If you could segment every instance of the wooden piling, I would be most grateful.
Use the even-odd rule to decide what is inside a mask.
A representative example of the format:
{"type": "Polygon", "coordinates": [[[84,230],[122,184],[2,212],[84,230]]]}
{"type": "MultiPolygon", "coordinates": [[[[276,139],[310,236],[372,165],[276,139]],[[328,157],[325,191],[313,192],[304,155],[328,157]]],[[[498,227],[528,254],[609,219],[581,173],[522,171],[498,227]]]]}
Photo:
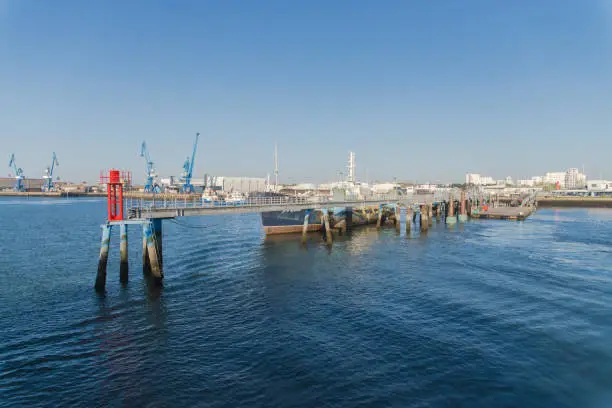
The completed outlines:
{"type": "Polygon", "coordinates": [[[401,212],[399,205],[396,205],[395,210],[395,222],[396,232],[399,234],[401,230],[401,212]]]}
{"type": "Polygon", "coordinates": [[[95,289],[98,291],[103,291],[105,288],[106,281],[108,256],[109,252],[110,241],[110,237],[112,226],[107,224],[107,225],[102,226],[102,233],[101,246],[100,250],[98,267],[95,284],[95,289]]]}
{"type": "Polygon", "coordinates": [[[427,205],[428,219],[429,226],[430,228],[433,224],[433,203],[432,205],[431,203],[427,205]]]}
{"type": "Polygon", "coordinates": [[[406,207],[406,235],[409,236],[410,236],[411,227],[412,219],[411,209],[410,207],[406,207]]]}
{"type": "Polygon", "coordinates": [[[163,243],[162,219],[153,219],[153,223],[155,235],[155,241],[157,253],[161,276],[163,277],[163,243]]]}
{"type": "Polygon", "coordinates": [[[345,210],[345,231],[349,231],[352,229],[353,213],[352,207],[346,207],[345,210]]]}
{"type": "Polygon", "coordinates": [[[377,221],[376,228],[379,229],[381,228],[382,221],[382,217],[383,209],[382,204],[379,208],[378,216],[377,221]]]}
{"type": "Polygon", "coordinates": [[[161,281],[163,279],[162,258],[162,247],[161,238],[162,234],[161,227],[161,220],[155,219],[145,223],[147,244],[147,250],[151,268],[151,273],[153,277],[161,281]]]}
{"type": "Polygon", "coordinates": [[[143,245],[142,254],[143,274],[148,277],[151,273],[151,266],[149,256],[148,254],[147,235],[146,231],[147,227],[147,223],[145,223],[142,227],[143,231],[142,232],[142,247],[143,245]]]}
{"type": "Polygon", "coordinates": [[[446,218],[446,223],[451,225],[456,223],[457,219],[455,215],[455,205],[452,195],[449,199],[448,215],[446,218]]]}
{"type": "Polygon", "coordinates": [[[464,190],[461,191],[460,205],[458,218],[459,222],[466,222],[467,220],[467,210],[466,199],[466,195],[464,190]]]}
{"type": "Polygon", "coordinates": [[[421,232],[427,232],[429,223],[428,218],[428,212],[427,205],[421,205],[420,208],[421,217],[420,228],[421,232]]]}
{"type": "Polygon", "coordinates": [[[329,212],[324,212],[325,235],[327,245],[332,245],[333,241],[333,236],[332,231],[330,227],[329,212]]]}
{"type": "Polygon", "coordinates": [[[301,240],[302,244],[305,244],[307,240],[308,224],[311,210],[306,210],[303,226],[302,234],[302,238],[301,240]]]}
{"type": "Polygon", "coordinates": [[[128,273],[129,269],[128,262],[128,245],[127,224],[121,224],[120,227],[120,282],[125,283],[128,281],[128,273]]]}

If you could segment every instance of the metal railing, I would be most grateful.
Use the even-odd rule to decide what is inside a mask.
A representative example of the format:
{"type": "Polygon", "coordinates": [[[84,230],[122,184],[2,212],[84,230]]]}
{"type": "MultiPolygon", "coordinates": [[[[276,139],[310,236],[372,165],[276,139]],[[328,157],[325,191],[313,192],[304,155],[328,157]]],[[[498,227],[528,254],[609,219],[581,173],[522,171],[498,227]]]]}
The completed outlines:
{"type": "Polygon", "coordinates": [[[336,200],[326,197],[296,197],[292,196],[272,197],[261,197],[247,198],[239,200],[207,200],[195,195],[191,197],[175,198],[156,198],[154,195],[149,198],[127,198],[127,208],[157,208],[161,209],[166,208],[223,208],[273,206],[286,205],[303,205],[310,204],[321,205],[329,203],[354,203],[376,201],[390,201],[388,202],[400,201],[408,196],[388,195],[375,195],[364,197],[356,197],[346,196],[341,200],[336,200]]]}
{"type": "Polygon", "coordinates": [[[428,203],[440,201],[444,198],[442,194],[414,195],[403,195],[395,194],[375,194],[366,196],[346,195],[340,199],[338,197],[318,196],[304,197],[296,196],[252,197],[241,200],[208,200],[198,195],[175,197],[164,196],[160,197],[155,196],[134,198],[130,197],[126,199],[127,214],[129,219],[138,218],[147,218],[154,212],[169,210],[204,209],[211,213],[217,210],[221,213],[233,210],[244,212],[261,212],[269,208],[277,208],[290,210],[307,206],[314,208],[341,207],[351,206],[356,207],[383,204],[398,204],[404,206],[414,205],[418,203],[428,203]]]}

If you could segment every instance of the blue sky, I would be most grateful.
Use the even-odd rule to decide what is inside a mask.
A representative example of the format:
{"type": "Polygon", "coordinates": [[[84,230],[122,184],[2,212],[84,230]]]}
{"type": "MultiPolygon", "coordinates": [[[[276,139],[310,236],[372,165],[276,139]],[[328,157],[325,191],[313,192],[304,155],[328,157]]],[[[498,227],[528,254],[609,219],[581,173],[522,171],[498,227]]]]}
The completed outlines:
{"type": "Polygon", "coordinates": [[[138,155],[141,142],[145,138],[159,173],[177,175],[198,131],[202,134],[196,161],[196,174],[264,176],[273,170],[273,145],[279,142],[281,182],[335,179],[345,166],[349,149],[356,152],[359,178],[378,179],[405,179],[421,181],[462,180],[467,170],[501,177],[508,175],[524,177],[583,165],[591,176],[612,178],[612,69],[612,6],[609,1],[551,0],[442,0],[420,1],[312,0],[306,1],[102,0],[0,0],[0,159],[14,152],[27,177],[39,176],[55,150],[61,163],[57,174],[68,180],[96,180],[100,169],[112,167],[131,169],[137,178],[143,178],[144,164],[138,155]]]}

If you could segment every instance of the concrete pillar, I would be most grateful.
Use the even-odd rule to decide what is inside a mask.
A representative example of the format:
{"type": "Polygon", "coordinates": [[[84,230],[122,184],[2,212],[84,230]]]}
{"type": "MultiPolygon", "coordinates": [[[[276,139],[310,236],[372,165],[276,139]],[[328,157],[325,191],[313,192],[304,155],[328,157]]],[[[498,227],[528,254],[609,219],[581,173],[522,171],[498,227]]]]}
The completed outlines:
{"type": "Polygon", "coordinates": [[[143,274],[147,276],[151,274],[151,266],[149,257],[148,252],[147,237],[147,233],[146,231],[148,223],[144,223],[142,227],[142,247],[143,245],[142,254],[143,274]]]}
{"type": "Polygon", "coordinates": [[[345,212],[345,229],[346,231],[350,231],[352,229],[353,213],[352,207],[346,207],[345,212]]]}
{"type": "Polygon", "coordinates": [[[449,224],[456,224],[457,220],[455,216],[455,207],[454,209],[455,204],[452,195],[449,199],[449,202],[448,215],[446,218],[446,223],[449,224]]]}
{"type": "Polygon", "coordinates": [[[410,234],[411,229],[412,217],[411,209],[410,207],[406,207],[406,233],[408,237],[410,234]]]}
{"type": "Polygon", "coordinates": [[[147,243],[147,250],[150,263],[152,276],[160,281],[163,279],[162,258],[161,254],[162,244],[157,242],[158,238],[161,242],[161,220],[154,219],[145,224],[145,232],[147,243]],[[159,233],[157,230],[159,227],[159,233]]]}
{"type": "Polygon", "coordinates": [[[95,289],[98,291],[103,291],[105,288],[107,271],[106,273],[109,250],[110,242],[110,237],[112,226],[107,224],[102,226],[102,233],[101,246],[100,250],[98,267],[95,284],[95,289]]]}
{"type": "Polygon", "coordinates": [[[127,224],[121,224],[120,227],[120,282],[125,283],[128,281],[128,269],[129,271],[128,262],[128,245],[127,224]]]}
{"type": "Polygon", "coordinates": [[[381,228],[382,220],[383,206],[381,205],[380,204],[379,209],[377,221],[376,228],[379,229],[381,228]]]}
{"type": "Polygon", "coordinates": [[[401,210],[399,205],[396,205],[395,210],[395,222],[396,232],[399,234],[401,230],[401,210]]]}
{"type": "Polygon", "coordinates": [[[306,210],[303,226],[302,235],[302,244],[305,244],[307,240],[308,224],[311,210],[306,210]]]}
{"type": "Polygon", "coordinates": [[[333,236],[332,231],[330,227],[329,215],[329,211],[325,211],[327,212],[324,212],[325,235],[326,241],[329,246],[333,243],[333,236]]]}

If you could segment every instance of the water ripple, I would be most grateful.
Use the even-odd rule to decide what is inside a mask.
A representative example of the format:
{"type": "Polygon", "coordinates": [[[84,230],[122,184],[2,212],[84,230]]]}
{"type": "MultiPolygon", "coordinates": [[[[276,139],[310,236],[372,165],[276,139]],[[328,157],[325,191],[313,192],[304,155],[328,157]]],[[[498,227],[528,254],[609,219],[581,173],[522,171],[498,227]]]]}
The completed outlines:
{"type": "Polygon", "coordinates": [[[357,229],[349,236],[338,237],[330,250],[315,233],[304,247],[295,236],[264,239],[259,218],[252,215],[192,218],[164,224],[164,287],[151,286],[141,275],[140,228],[129,228],[130,282],[126,287],[118,282],[117,248],[112,247],[106,295],[97,295],[92,289],[104,202],[27,201],[30,205],[1,201],[5,223],[0,239],[0,271],[7,285],[0,286],[0,406],[204,406],[208,407],[367,406],[437,407],[470,406],[604,407],[612,405],[612,265],[612,210],[542,210],[525,222],[472,221],[451,229],[436,223],[426,237],[372,228],[357,229]],[[59,240],[46,240],[45,224],[59,240]]]}

